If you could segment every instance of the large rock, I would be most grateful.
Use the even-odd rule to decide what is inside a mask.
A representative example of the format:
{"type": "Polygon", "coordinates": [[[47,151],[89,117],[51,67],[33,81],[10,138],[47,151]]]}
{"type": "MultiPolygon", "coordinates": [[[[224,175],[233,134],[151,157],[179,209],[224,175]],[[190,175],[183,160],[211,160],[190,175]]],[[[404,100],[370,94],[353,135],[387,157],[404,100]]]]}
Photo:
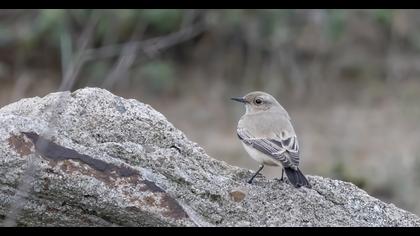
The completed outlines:
{"type": "Polygon", "coordinates": [[[316,176],[308,176],[312,189],[302,188],[296,189],[286,182],[281,182],[277,179],[269,180],[259,175],[251,186],[245,182],[253,172],[211,158],[196,144],[190,141],[161,114],[149,106],[132,99],[118,97],[105,90],[94,88],[86,88],[72,92],[52,93],[47,96],[24,99],[0,109],[0,219],[8,225],[37,226],[94,226],[98,225],[159,226],[420,226],[420,220],[417,216],[374,198],[352,184],[316,176]]]}

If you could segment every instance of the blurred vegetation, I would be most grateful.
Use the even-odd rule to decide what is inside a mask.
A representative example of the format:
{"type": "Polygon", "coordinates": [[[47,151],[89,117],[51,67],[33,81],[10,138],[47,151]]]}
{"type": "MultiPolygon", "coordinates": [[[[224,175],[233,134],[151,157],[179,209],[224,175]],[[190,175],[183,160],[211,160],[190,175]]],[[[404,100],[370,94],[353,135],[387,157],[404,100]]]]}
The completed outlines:
{"type": "Polygon", "coordinates": [[[87,86],[103,87],[122,96],[133,97],[151,104],[166,115],[170,121],[200,144],[214,157],[255,168],[255,162],[238,161],[244,154],[233,134],[240,109],[226,104],[227,97],[240,95],[252,90],[264,90],[281,99],[296,122],[305,157],[303,164],[310,174],[329,176],[353,182],[376,196],[391,200],[415,212],[420,213],[420,203],[416,197],[420,194],[419,168],[420,114],[420,27],[420,15],[418,10],[373,9],[363,10],[318,9],[314,10],[294,9],[272,10],[190,10],[168,9],[142,10],[39,9],[35,10],[0,10],[0,101],[2,105],[23,97],[44,95],[57,89],[68,71],[74,71],[75,83],[71,90],[87,86]]]}
{"type": "Polygon", "coordinates": [[[332,169],[331,173],[334,177],[334,178],[353,183],[354,184],[360,188],[364,189],[366,186],[367,182],[365,178],[361,177],[353,176],[350,172],[349,174],[349,170],[343,162],[339,160],[339,161],[336,162],[332,169]]]}
{"type": "MultiPolygon", "coordinates": [[[[125,86],[130,86],[138,80],[151,85],[154,93],[180,93],[185,89],[180,82],[184,64],[188,64],[205,71],[212,75],[226,79],[230,85],[235,85],[244,78],[243,85],[261,89],[272,88],[274,93],[294,90],[300,95],[313,92],[324,83],[339,79],[368,80],[406,79],[417,78],[411,69],[419,63],[399,55],[409,49],[410,54],[419,53],[420,35],[415,28],[419,20],[414,11],[404,10],[243,10],[178,10],[174,9],[138,10],[84,10],[42,9],[40,10],[0,10],[0,49],[2,53],[0,59],[0,79],[15,79],[23,67],[32,70],[48,70],[60,81],[64,63],[69,63],[62,58],[65,51],[69,51],[70,56],[75,53],[82,33],[89,21],[97,20],[89,48],[96,48],[127,43],[133,41],[141,42],[148,39],[176,32],[189,25],[200,23],[204,24],[204,30],[195,37],[172,46],[155,55],[137,55],[129,70],[142,73],[129,73],[125,86]],[[282,83],[282,88],[274,88],[265,82],[274,78],[282,83]],[[403,66],[388,66],[388,60],[394,60],[403,66]],[[404,59],[411,62],[404,64],[404,59]]],[[[79,80],[76,87],[86,86],[88,81],[93,81],[98,84],[106,80],[106,75],[118,59],[118,55],[103,58],[99,57],[89,63],[88,67],[84,68],[80,77],[88,77],[89,80],[79,80]]]]}

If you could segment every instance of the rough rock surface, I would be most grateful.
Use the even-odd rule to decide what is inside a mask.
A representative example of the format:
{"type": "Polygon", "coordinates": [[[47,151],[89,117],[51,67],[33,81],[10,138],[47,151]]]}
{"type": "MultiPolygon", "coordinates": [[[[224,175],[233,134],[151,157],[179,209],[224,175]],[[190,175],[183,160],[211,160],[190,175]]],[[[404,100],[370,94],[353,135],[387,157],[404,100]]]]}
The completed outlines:
{"type": "Polygon", "coordinates": [[[420,220],[417,216],[374,198],[352,184],[316,176],[307,176],[313,187],[296,189],[287,183],[258,176],[252,186],[245,182],[253,172],[211,158],[196,144],[190,141],[161,114],[147,105],[134,100],[118,97],[103,89],[87,88],[72,92],[53,93],[41,98],[37,97],[24,99],[0,109],[0,223],[7,217],[16,197],[25,195],[20,189],[21,178],[30,162],[34,166],[29,191],[22,201],[22,208],[17,217],[17,226],[109,226],[113,225],[136,226],[420,226],[420,220]]]}

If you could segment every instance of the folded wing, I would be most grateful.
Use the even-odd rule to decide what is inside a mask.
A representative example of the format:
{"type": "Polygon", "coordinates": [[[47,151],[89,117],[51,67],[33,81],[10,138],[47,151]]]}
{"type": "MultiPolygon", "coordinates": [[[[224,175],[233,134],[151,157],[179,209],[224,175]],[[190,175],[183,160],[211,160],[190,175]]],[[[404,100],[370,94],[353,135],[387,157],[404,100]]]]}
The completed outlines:
{"type": "Polygon", "coordinates": [[[239,138],[247,145],[252,147],[276,160],[281,162],[284,167],[298,167],[299,163],[299,147],[296,135],[285,138],[278,137],[272,138],[259,138],[255,137],[249,132],[242,128],[237,130],[237,134],[239,138]]]}

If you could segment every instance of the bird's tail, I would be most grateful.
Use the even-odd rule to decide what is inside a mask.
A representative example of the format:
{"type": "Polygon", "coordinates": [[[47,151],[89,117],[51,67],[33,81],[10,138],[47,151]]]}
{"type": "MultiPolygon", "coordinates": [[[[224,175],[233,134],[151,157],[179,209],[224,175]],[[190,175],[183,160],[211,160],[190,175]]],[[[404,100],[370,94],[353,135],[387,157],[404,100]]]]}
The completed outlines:
{"type": "Polygon", "coordinates": [[[288,167],[286,168],[284,168],[286,174],[288,178],[288,179],[292,184],[294,186],[297,188],[304,186],[308,188],[312,188],[310,184],[298,167],[295,171],[295,169],[288,167]]]}

